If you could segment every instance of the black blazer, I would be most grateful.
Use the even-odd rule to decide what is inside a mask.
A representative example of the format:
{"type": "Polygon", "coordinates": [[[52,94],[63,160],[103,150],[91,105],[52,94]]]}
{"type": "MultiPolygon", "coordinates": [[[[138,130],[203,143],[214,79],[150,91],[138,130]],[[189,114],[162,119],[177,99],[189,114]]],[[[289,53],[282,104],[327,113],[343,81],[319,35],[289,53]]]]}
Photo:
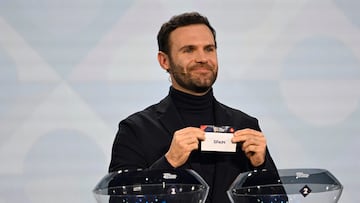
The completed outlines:
{"type": "MultiPolygon", "coordinates": [[[[160,102],[130,116],[119,123],[119,128],[113,144],[111,162],[109,168],[109,172],[116,171],[122,169],[164,169],[173,167],[166,161],[164,155],[168,150],[171,143],[174,132],[182,128],[189,127],[184,125],[176,108],[170,96],[168,96],[160,102]]],[[[212,202],[228,202],[226,191],[239,173],[255,169],[250,163],[241,149],[241,144],[238,144],[236,153],[228,153],[206,154],[194,151],[187,162],[182,168],[190,168],[202,175],[200,160],[202,156],[216,156],[215,173],[213,189],[215,193],[212,198],[212,202]]],[[[220,126],[232,126],[236,130],[248,128],[260,131],[257,119],[250,116],[238,110],[233,109],[215,101],[215,107],[214,105],[216,123],[213,125],[220,126]]],[[[276,169],[275,165],[269,153],[267,152],[265,163],[257,168],[276,169]]]]}

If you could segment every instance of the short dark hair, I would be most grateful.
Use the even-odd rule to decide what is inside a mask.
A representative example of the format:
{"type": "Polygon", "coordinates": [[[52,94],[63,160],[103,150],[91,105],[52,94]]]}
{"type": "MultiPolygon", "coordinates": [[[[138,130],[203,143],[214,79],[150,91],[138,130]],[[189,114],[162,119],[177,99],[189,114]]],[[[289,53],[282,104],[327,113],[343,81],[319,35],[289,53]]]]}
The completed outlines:
{"type": "Polygon", "coordinates": [[[161,51],[167,54],[169,54],[170,48],[169,37],[171,32],[180,27],[196,24],[203,24],[207,26],[209,28],[213,35],[215,43],[215,48],[216,46],[216,34],[215,30],[210,24],[208,20],[205,16],[203,16],[197,12],[187,12],[189,13],[184,13],[179,15],[173,16],[169,21],[164,23],[160,29],[157,36],[158,46],[159,51],[161,51]]]}

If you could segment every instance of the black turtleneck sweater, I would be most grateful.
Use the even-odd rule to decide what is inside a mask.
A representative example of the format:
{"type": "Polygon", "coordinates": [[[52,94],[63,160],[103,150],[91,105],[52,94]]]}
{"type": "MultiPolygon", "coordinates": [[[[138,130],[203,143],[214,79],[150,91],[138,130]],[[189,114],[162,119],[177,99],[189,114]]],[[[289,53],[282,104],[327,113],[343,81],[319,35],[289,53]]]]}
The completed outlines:
{"type": "Polygon", "coordinates": [[[171,87],[170,90],[170,95],[185,125],[189,127],[200,127],[200,125],[211,124],[215,124],[214,111],[213,105],[214,103],[214,98],[213,94],[212,89],[202,96],[196,96],[184,93],[175,89],[171,87]]]}
{"type": "MultiPolygon", "coordinates": [[[[200,125],[214,125],[216,120],[214,114],[214,104],[215,98],[214,98],[212,89],[203,96],[196,96],[184,93],[175,89],[171,87],[169,93],[180,115],[185,126],[190,127],[200,127],[200,125]]],[[[210,187],[209,194],[206,202],[211,202],[213,191],[215,172],[216,154],[208,153],[202,153],[198,151],[193,151],[189,159],[192,162],[199,162],[202,168],[198,172],[201,177],[207,182],[210,187]]]]}

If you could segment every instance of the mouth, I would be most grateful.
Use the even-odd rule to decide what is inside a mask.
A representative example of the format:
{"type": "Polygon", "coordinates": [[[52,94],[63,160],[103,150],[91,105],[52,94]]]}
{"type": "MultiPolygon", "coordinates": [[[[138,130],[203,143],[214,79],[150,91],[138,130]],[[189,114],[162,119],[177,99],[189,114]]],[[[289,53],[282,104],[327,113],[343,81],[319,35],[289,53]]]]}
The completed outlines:
{"type": "Polygon", "coordinates": [[[209,66],[197,66],[193,67],[189,70],[194,72],[205,73],[212,72],[212,68],[209,66]]]}
{"type": "Polygon", "coordinates": [[[194,72],[203,73],[207,73],[212,71],[206,68],[197,68],[192,70],[194,72]]]}

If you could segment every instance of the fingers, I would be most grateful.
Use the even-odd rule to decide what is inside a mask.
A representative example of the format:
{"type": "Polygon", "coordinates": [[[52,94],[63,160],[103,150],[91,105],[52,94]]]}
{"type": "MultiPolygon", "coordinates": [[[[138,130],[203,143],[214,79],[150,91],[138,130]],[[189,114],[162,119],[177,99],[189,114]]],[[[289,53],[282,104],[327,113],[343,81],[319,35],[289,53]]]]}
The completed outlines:
{"type": "Polygon", "coordinates": [[[234,137],[232,139],[233,142],[238,143],[242,143],[243,150],[247,149],[249,151],[258,151],[258,149],[262,149],[262,148],[266,147],[266,139],[262,133],[258,131],[250,129],[246,129],[242,130],[239,130],[234,133],[234,137]]]}
{"type": "Polygon", "coordinates": [[[175,137],[174,138],[174,144],[178,146],[186,151],[191,151],[198,148],[199,140],[195,137],[191,135],[179,135],[175,137]]]}
{"type": "Polygon", "coordinates": [[[198,149],[199,144],[199,140],[204,140],[205,138],[205,133],[201,129],[193,127],[189,127],[176,131],[174,134],[172,142],[168,151],[165,156],[170,164],[174,167],[176,167],[180,166],[186,162],[192,151],[198,149]]]}
{"type": "Polygon", "coordinates": [[[244,130],[239,130],[235,132],[232,141],[236,143],[242,143],[242,149],[246,155],[250,160],[253,166],[258,166],[262,164],[265,160],[266,148],[266,139],[262,133],[258,131],[250,129],[242,129],[244,130]]]}
{"type": "Polygon", "coordinates": [[[259,137],[255,137],[250,135],[247,135],[245,140],[242,144],[242,150],[246,152],[252,151],[256,152],[262,150],[266,147],[266,140],[264,136],[259,137]]]}
{"type": "Polygon", "coordinates": [[[263,136],[262,132],[251,129],[245,129],[241,130],[237,130],[234,134],[234,136],[232,140],[234,142],[244,142],[248,140],[255,140],[264,139],[264,134],[263,136]]]}
{"type": "Polygon", "coordinates": [[[175,145],[177,145],[185,149],[193,150],[198,148],[199,140],[204,140],[205,138],[205,133],[201,130],[197,128],[192,127],[188,127],[175,132],[173,139],[174,146],[175,145]]]}
{"type": "Polygon", "coordinates": [[[195,137],[201,140],[203,140],[205,137],[205,132],[199,128],[191,127],[186,127],[188,128],[181,129],[175,132],[174,135],[175,136],[179,136],[186,137],[190,136],[191,137],[195,137]]]}

